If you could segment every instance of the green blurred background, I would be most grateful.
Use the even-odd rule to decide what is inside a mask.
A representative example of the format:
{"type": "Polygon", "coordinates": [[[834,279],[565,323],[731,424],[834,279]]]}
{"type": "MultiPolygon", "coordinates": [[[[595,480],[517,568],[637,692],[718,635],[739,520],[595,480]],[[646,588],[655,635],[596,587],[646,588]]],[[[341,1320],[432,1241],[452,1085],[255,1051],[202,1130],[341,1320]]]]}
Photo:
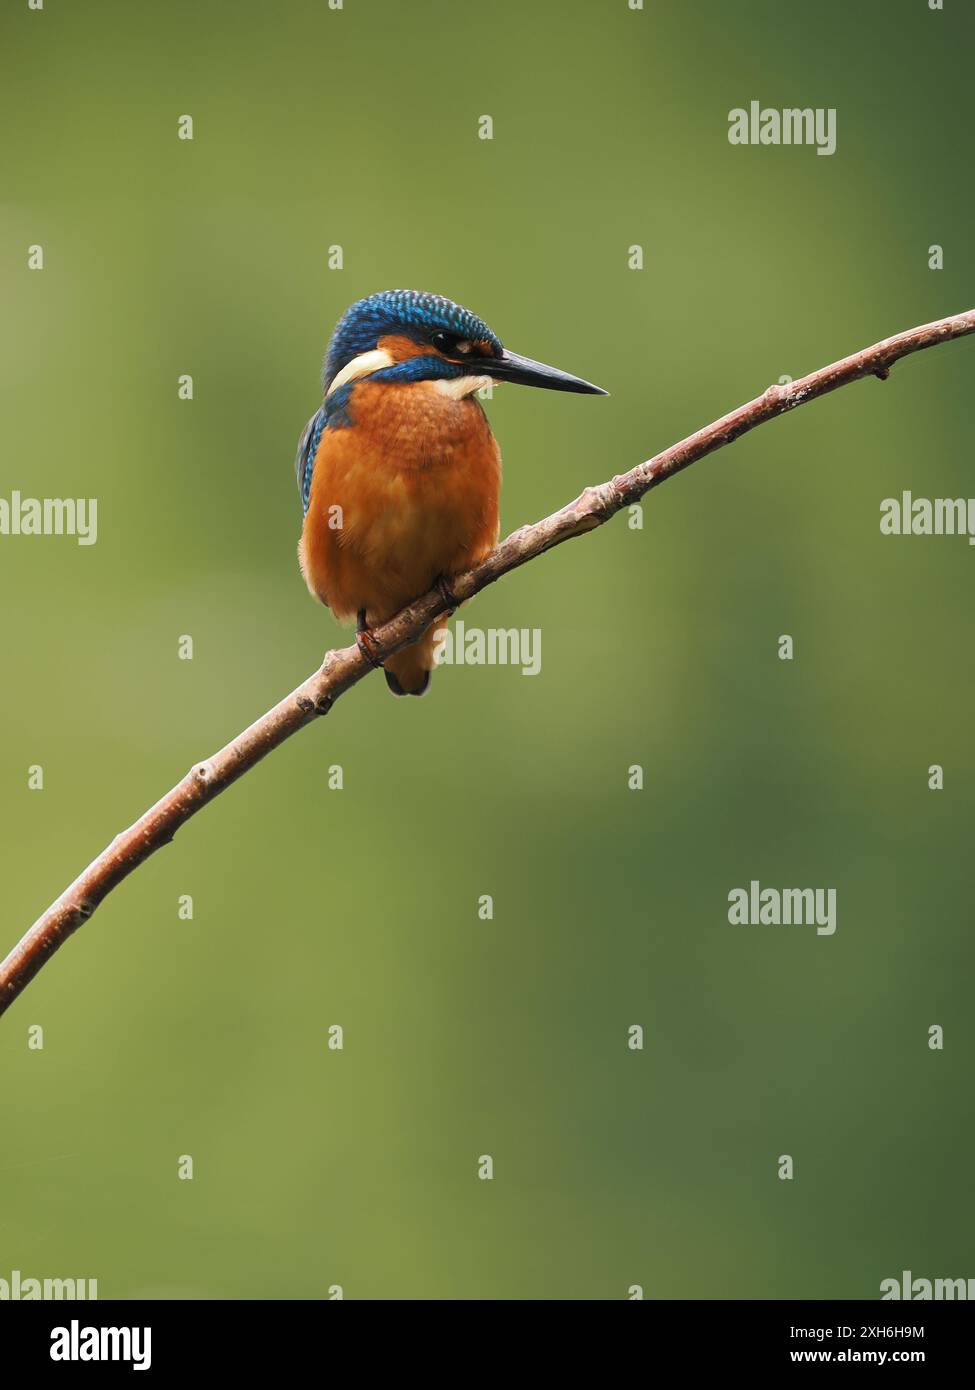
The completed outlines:
{"type": "MultiPolygon", "coordinates": [[[[883,539],[878,506],[886,495],[970,496],[975,342],[929,352],[762,429],[652,494],[640,532],[621,519],[509,576],[463,613],[467,624],[542,629],[542,675],[495,667],[440,670],[424,701],[395,701],[373,677],[219,800],[113,895],[0,1022],[0,1275],[96,1277],[101,1297],[305,1297],[543,1299],[714,1297],[876,1297],[885,1276],[975,1277],[972,1231],[972,576],[975,554],[963,539],[883,539]],[[729,926],[727,892],[755,877],[765,885],[836,887],[838,931],[729,926]],[[796,660],[777,660],[779,634],[794,635],[796,660]],[[931,763],[945,765],[945,790],[927,790],[931,763]],[[179,1155],[194,1156],[194,1181],[177,1181],[179,1155]],[[627,768],[645,767],[644,791],[627,790],[627,768]],[[479,895],[494,895],[494,921],[478,920],[479,895]],[[44,1051],[27,1050],[31,1024],[44,1026],[44,1051]],[[494,1182],[475,1176],[483,1153],[494,1156],[494,1182]],[[632,1023],[647,1033],[642,1053],[626,1047],[632,1023]],[[928,1050],[930,1025],[944,1026],[944,1052],[928,1050]]],[[[306,594],[294,557],[301,516],[291,467],[297,435],[319,401],[318,366],[335,318],[357,296],[399,285],[442,292],[483,314],[510,347],[601,382],[609,401],[503,388],[488,409],[505,454],[504,531],[542,515],[761,391],[898,330],[972,306],[971,6],[911,0],[657,3],[375,0],[144,4],[7,1],[3,9],[2,446],[0,493],[99,498],[99,543],[0,537],[3,608],[3,951],[106,842],[185,772],[299,682],[344,634],[306,594]],[[750,102],[837,108],[838,151],[730,146],[727,112],[750,102]],[[193,143],[175,138],[180,114],[194,116],[193,143]],[[193,374],[195,400],[177,400],[179,374],[193,374]],[[45,790],[28,791],[27,766],[40,763],[45,790]],[[33,243],[44,245],[43,273],[25,267],[33,243]],[[176,658],[180,634],[194,637],[195,660],[176,658]],[[494,116],[494,141],[476,138],[480,115],[494,116]]]]}

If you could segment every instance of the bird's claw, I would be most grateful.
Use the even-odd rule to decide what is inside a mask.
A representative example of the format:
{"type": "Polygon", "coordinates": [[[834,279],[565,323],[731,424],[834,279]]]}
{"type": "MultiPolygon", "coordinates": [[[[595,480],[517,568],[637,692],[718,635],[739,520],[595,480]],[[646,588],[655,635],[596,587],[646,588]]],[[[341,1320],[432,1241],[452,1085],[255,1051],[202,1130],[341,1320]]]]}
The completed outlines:
{"type": "Polygon", "coordinates": [[[376,669],[382,669],[384,663],[376,657],[374,653],[375,640],[371,631],[366,622],[365,609],[361,609],[357,615],[356,643],[360,652],[369,665],[376,669]]]}
{"type": "Polygon", "coordinates": [[[448,579],[444,574],[439,574],[435,581],[435,586],[440,594],[447,608],[447,616],[451,616],[459,605],[459,601],[450,589],[448,579]]]}

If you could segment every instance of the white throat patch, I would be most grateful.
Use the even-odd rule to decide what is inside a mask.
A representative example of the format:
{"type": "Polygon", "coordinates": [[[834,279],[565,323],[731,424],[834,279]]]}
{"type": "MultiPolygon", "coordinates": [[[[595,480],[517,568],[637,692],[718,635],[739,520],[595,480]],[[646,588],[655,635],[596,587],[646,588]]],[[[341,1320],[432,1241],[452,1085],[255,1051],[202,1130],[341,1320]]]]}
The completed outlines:
{"type": "Polygon", "coordinates": [[[488,376],[470,376],[442,379],[433,382],[434,386],[437,391],[456,400],[461,400],[481,389],[492,385],[492,378],[488,376]]]}

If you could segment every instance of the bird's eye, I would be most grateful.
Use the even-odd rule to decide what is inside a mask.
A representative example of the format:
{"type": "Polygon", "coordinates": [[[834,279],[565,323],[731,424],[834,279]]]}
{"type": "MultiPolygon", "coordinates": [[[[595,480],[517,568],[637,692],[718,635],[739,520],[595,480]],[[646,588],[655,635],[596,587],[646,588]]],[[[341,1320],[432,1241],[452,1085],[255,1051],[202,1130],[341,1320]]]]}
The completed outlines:
{"type": "Polygon", "coordinates": [[[456,355],[458,348],[458,337],[447,332],[439,331],[432,335],[431,341],[433,345],[437,350],[446,355],[456,355]]]}

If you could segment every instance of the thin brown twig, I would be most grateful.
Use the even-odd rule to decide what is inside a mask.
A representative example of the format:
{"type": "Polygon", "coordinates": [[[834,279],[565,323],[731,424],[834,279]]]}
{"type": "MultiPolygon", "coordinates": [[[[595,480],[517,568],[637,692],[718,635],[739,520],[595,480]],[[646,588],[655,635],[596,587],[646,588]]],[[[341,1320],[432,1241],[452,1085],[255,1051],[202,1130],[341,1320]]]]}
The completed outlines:
{"type": "MultiPolygon", "coordinates": [[[[293,734],[331,709],[338,697],[373,670],[356,645],[327,652],[321,668],[216,754],[194,766],[184,778],[107,847],[38,919],[0,965],[0,1014],[4,1013],[58,947],[94,912],[105,896],[159,848],[171,841],[179,828],[199,810],[293,734]]],[[[895,361],[917,351],[975,332],[975,309],[900,333],[786,385],[771,385],[763,394],[647,461],[601,485],[586,488],[578,498],[546,518],[511,534],[475,569],[450,579],[454,598],[461,603],[522,564],[569,539],[595,529],[662,481],[768,420],[849,383],[871,375],[885,379],[895,361]]],[[[435,587],[374,631],[373,655],[380,661],[417,638],[447,606],[445,595],[435,587]]]]}

